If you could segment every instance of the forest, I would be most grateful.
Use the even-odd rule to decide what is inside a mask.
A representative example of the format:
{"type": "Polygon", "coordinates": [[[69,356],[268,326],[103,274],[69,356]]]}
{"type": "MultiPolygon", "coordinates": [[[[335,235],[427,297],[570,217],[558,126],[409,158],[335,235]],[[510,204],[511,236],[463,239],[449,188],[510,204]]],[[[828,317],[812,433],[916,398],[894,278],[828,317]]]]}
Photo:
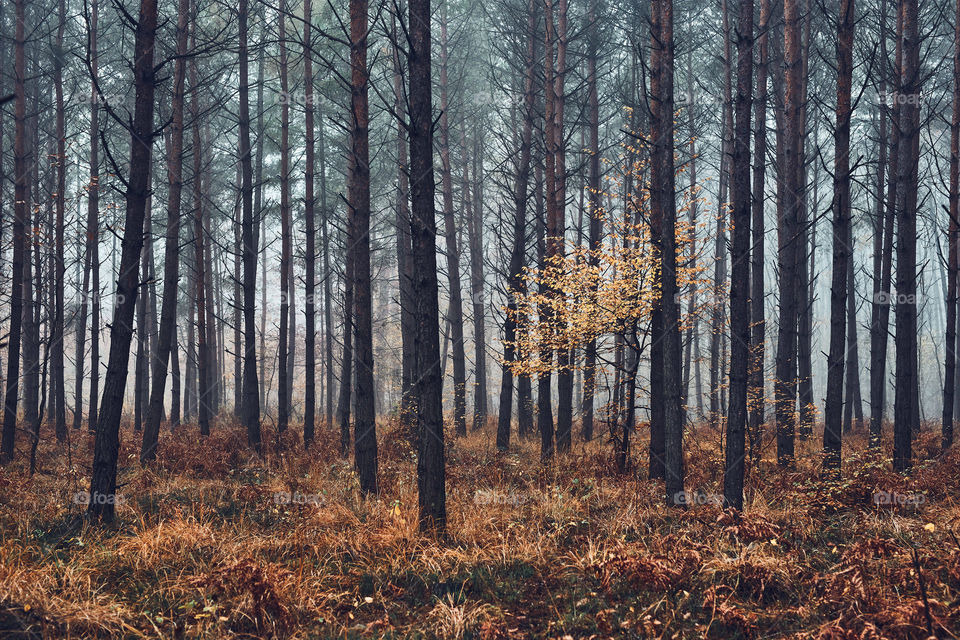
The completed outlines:
{"type": "Polygon", "coordinates": [[[960,637],[960,452],[953,438],[960,411],[960,0],[0,0],[0,638],[408,638],[441,639],[770,638],[854,640],[960,637]]]}

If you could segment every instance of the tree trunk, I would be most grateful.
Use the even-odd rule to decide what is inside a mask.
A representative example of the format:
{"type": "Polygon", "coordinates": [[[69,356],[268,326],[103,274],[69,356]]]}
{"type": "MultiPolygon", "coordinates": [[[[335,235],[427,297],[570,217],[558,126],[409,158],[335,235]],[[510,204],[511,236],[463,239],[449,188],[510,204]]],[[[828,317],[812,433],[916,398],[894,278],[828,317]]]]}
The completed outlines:
{"type": "Polygon", "coordinates": [[[246,429],[248,445],[260,453],[260,404],[257,368],[255,312],[257,247],[254,230],[252,162],[251,161],[247,36],[248,0],[239,0],[239,65],[240,69],[239,90],[239,152],[242,176],[242,187],[241,191],[242,207],[241,231],[243,272],[243,312],[244,328],[243,397],[242,422],[246,429]]]}
{"type": "MultiPolygon", "coordinates": [[[[213,392],[212,385],[209,332],[208,325],[213,322],[209,315],[208,296],[209,291],[208,282],[210,275],[205,254],[206,234],[204,227],[203,180],[202,172],[203,150],[200,132],[200,120],[201,114],[198,95],[200,88],[197,77],[197,61],[193,58],[190,62],[190,78],[192,90],[191,108],[192,129],[194,250],[197,321],[196,331],[197,375],[198,382],[197,413],[201,436],[208,436],[210,431],[211,397],[213,392]]],[[[191,29],[191,45],[196,47],[196,23],[191,29]]]]}
{"type": "Polygon", "coordinates": [[[278,361],[278,408],[277,431],[281,434],[287,430],[289,418],[290,396],[292,386],[287,365],[290,349],[288,343],[290,306],[292,294],[291,269],[291,250],[289,164],[289,89],[287,67],[285,16],[286,9],[285,0],[280,0],[278,11],[279,27],[279,68],[282,100],[281,105],[280,170],[280,210],[281,232],[280,277],[280,304],[278,361]]]}
{"type": "Polygon", "coordinates": [[[839,473],[842,446],[841,423],[846,341],[845,331],[848,319],[847,296],[853,297],[853,291],[847,291],[852,245],[850,186],[850,165],[849,160],[854,31],[855,17],[854,0],[841,0],[838,19],[836,123],[834,129],[835,151],[833,209],[833,268],[831,292],[831,322],[827,375],[827,390],[824,419],[825,423],[823,440],[825,472],[832,474],[839,473]]]}
{"type": "MultiPolygon", "coordinates": [[[[890,308],[892,304],[891,293],[893,244],[899,161],[900,130],[898,124],[900,109],[899,101],[893,100],[890,121],[891,127],[889,141],[889,163],[887,181],[887,195],[883,224],[879,279],[879,288],[875,290],[871,329],[871,357],[870,406],[871,410],[870,441],[872,447],[880,447],[887,384],[886,373],[890,308]]],[[[899,73],[902,60],[902,49],[900,38],[902,23],[898,9],[894,73],[899,73]]],[[[886,73],[886,0],[884,0],[881,24],[881,56],[886,73]]],[[[885,98],[899,86],[897,78],[888,84],[885,76],[880,86],[885,98]]],[[[885,124],[888,104],[882,106],[881,125],[885,124]]],[[[883,184],[881,171],[879,188],[882,194],[883,184]]],[[[878,214],[884,206],[878,202],[878,214]]],[[[881,132],[881,139],[886,140],[886,134],[881,132]]]]}
{"type": "Polygon", "coordinates": [[[320,187],[321,209],[323,217],[322,234],[324,275],[324,319],[325,341],[325,369],[326,379],[325,390],[326,396],[325,401],[326,427],[330,429],[333,425],[333,399],[334,377],[332,304],[332,295],[331,286],[332,274],[330,262],[329,229],[331,225],[331,213],[327,206],[326,191],[326,177],[325,126],[321,113],[319,130],[320,168],[320,187]]]}
{"type": "MultiPolygon", "coordinates": [[[[408,161],[405,125],[401,120],[397,127],[397,179],[398,185],[396,211],[398,281],[402,347],[401,362],[401,396],[399,410],[401,423],[414,441],[415,408],[412,403],[412,395],[416,329],[414,313],[415,302],[411,289],[413,274],[411,252],[408,161]]],[[[401,50],[399,45],[393,48],[394,81],[394,108],[398,118],[403,118],[405,111],[403,85],[403,70],[400,57],[401,50]]],[[[391,37],[397,42],[396,14],[391,17],[391,37]]],[[[402,8],[398,12],[402,21],[402,8]]]]}
{"type": "MultiPolygon", "coordinates": [[[[554,217],[548,216],[548,246],[552,246],[552,251],[548,248],[548,254],[555,256],[562,263],[564,252],[566,193],[566,144],[564,133],[565,90],[567,41],[568,5],[567,0],[557,0],[556,51],[556,64],[553,77],[553,114],[554,123],[550,145],[554,156],[554,188],[548,189],[547,196],[553,201],[554,217]]],[[[556,444],[558,451],[565,452],[571,449],[572,433],[573,372],[571,366],[569,349],[560,349],[557,355],[557,385],[558,395],[556,433],[556,444]]]]}
{"type": "Polygon", "coordinates": [[[742,511],[745,458],[745,436],[748,417],[748,384],[750,352],[750,237],[751,212],[750,149],[753,55],[753,0],[739,0],[738,26],[735,30],[738,56],[737,61],[737,80],[731,186],[732,200],[732,222],[730,312],[731,351],[729,381],[729,402],[726,429],[724,487],[725,506],[742,511]]]}
{"type": "Polygon", "coordinates": [[[313,77],[311,49],[311,0],[304,0],[304,28],[303,37],[304,53],[305,111],[305,129],[306,157],[304,214],[306,230],[305,264],[306,272],[305,295],[305,385],[304,408],[304,445],[308,449],[314,438],[316,407],[316,362],[315,345],[316,327],[315,280],[316,246],[314,182],[314,157],[315,149],[314,132],[313,77]]]}
{"type": "Polygon", "coordinates": [[[374,359],[373,349],[370,252],[370,189],[367,43],[368,0],[350,0],[350,25],[351,109],[350,131],[351,149],[348,159],[348,202],[351,236],[350,251],[353,255],[353,324],[356,371],[356,394],[354,434],[355,464],[362,492],[369,494],[378,492],[377,448],[375,414],[374,359]]]}
{"type": "Polygon", "coordinates": [[[13,246],[9,330],[8,339],[6,387],[4,397],[4,416],[0,462],[9,463],[14,459],[20,372],[20,353],[23,310],[23,295],[25,250],[25,223],[29,214],[28,197],[28,160],[26,142],[25,50],[25,0],[15,0],[15,18],[16,22],[14,46],[15,52],[14,74],[15,82],[15,129],[14,152],[15,182],[14,215],[12,226],[12,238],[13,246]]]}
{"type": "Polygon", "coordinates": [[[436,229],[434,205],[435,188],[433,162],[430,32],[431,11],[430,0],[410,0],[408,24],[409,117],[413,274],[412,285],[416,301],[417,341],[414,395],[417,409],[418,456],[417,467],[420,531],[443,533],[446,523],[444,439],[441,395],[442,373],[439,367],[439,312],[436,255],[436,229]]]}
{"type": "Polygon", "coordinates": [[[462,298],[460,275],[460,253],[457,241],[457,227],[453,207],[453,194],[449,136],[447,50],[447,29],[446,4],[444,4],[441,20],[440,109],[439,131],[440,137],[441,177],[446,263],[448,279],[449,311],[453,357],[454,412],[454,429],[457,436],[466,435],[465,406],[466,385],[462,298]]]}
{"type": "Polygon", "coordinates": [[[894,411],[894,441],[893,466],[895,471],[905,471],[912,466],[912,435],[919,425],[919,401],[917,385],[918,354],[917,347],[917,300],[916,229],[920,124],[919,106],[921,86],[920,49],[917,0],[901,0],[900,7],[902,23],[901,47],[903,56],[897,98],[901,113],[895,125],[900,135],[897,198],[897,251],[895,339],[896,371],[894,411]]]}
{"type": "MultiPolygon", "coordinates": [[[[588,206],[590,216],[588,238],[590,253],[587,262],[596,270],[599,266],[599,256],[603,219],[600,184],[599,101],[597,83],[597,73],[598,51],[600,43],[597,21],[597,8],[598,0],[590,0],[587,19],[588,24],[587,41],[587,85],[588,97],[587,112],[589,136],[587,189],[589,193],[588,206]]],[[[591,338],[586,345],[584,353],[582,419],[582,434],[584,441],[592,440],[594,432],[594,405],[596,377],[597,343],[595,338],[591,338]]]]}
{"type": "MultiPolygon", "coordinates": [[[[532,147],[533,122],[535,115],[535,46],[537,23],[536,0],[529,0],[527,11],[525,69],[523,83],[524,98],[523,107],[523,121],[513,197],[514,210],[511,247],[507,287],[507,310],[504,317],[504,363],[502,367],[497,436],[497,449],[503,451],[509,449],[512,412],[514,377],[509,364],[518,358],[517,345],[517,301],[524,289],[522,273],[526,247],[526,222],[532,147]]],[[[522,413],[530,409],[523,406],[524,399],[520,394],[520,386],[525,377],[529,393],[529,376],[518,376],[518,422],[522,413]]],[[[518,428],[519,435],[525,435],[523,428],[518,428]]]]}
{"type": "Polygon", "coordinates": [[[463,151],[463,174],[461,198],[467,222],[468,238],[470,253],[470,270],[474,341],[474,372],[475,376],[472,427],[474,431],[481,429],[486,422],[487,408],[486,349],[485,314],[483,259],[483,220],[482,201],[478,201],[476,210],[471,196],[472,184],[470,178],[465,125],[461,133],[461,144],[463,151]]]}
{"type": "Polygon", "coordinates": [[[95,521],[112,522],[115,509],[115,498],[117,466],[119,450],[119,429],[129,357],[133,318],[138,290],[138,268],[143,241],[144,216],[149,195],[148,183],[154,128],[154,93],[155,87],[154,42],[157,25],[157,0],[141,0],[134,42],[134,83],[136,94],[131,136],[129,172],[126,195],[126,206],[119,275],[117,283],[117,302],[111,327],[110,354],[95,442],[88,517],[95,521]]]}
{"type": "Polygon", "coordinates": [[[767,147],[767,118],[769,47],[768,34],[771,13],[770,0],[760,0],[760,12],[757,33],[758,56],[756,75],[756,88],[752,199],[751,325],[751,357],[749,386],[750,418],[749,441],[751,462],[756,462],[761,442],[766,406],[764,365],[766,345],[764,260],[765,256],[765,174],[767,147]]]}
{"type": "Polygon", "coordinates": [[[798,212],[801,205],[799,195],[801,126],[800,109],[801,96],[800,23],[799,0],[784,0],[784,45],[785,67],[784,129],[779,179],[783,186],[779,198],[778,263],[780,278],[780,297],[775,382],[778,465],[791,467],[794,462],[794,444],[796,424],[797,384],[797,348],[798,298],[797,285],[798,269],[805,268],[801,263],[797,245],[800,235],[798,212]]]}
{"type": "Polygon", "coordinates": [[[953,78],[954,84],[951,129],[948,202],[949,218],[946,312],[945,349],[945,368],[942,419],[942,450],[945,451],[952,446],[955,416],[953,412],[954,398],[956,387],[957,306],[958,255],[958,243],[960,243],[960,194],[960,0],[957,0],[955,12],[953,66],[953,78]]]}

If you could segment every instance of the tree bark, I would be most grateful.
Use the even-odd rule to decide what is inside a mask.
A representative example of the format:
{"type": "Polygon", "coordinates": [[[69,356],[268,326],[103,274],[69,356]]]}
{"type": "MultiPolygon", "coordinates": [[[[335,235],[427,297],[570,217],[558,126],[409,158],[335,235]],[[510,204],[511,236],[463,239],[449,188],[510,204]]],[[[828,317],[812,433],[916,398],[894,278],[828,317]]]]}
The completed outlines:
{"type": "Polygon", "coordinates": [[[745,458],[745,438],[748,416],[748,384],[751,336],[750,317],[750,272],[751,212],[750,148],[753,59],[753,0],[739,0],[738,24],[735,31],[738,57],[731,186],[732,198],[732,223],[730,309],[731,352],[729,379],[729,402],[726,429],[724,486],[724,502],[727,507],[742,511],[745,458]]]}
{"type": "Polygon", "coordinates": [[[796,428],[797,378],[797,341],[798,305],[797,279],[798,269],[805,268],[801,262],[798,247],[800,236],[798,212],[801,205],[799,195],[801,125],[800,110],[801,94],[800,31],[799,0],[784,0],[784,44],[785,68],[784,129],[779,179],[783,184],[779,200],[778,264],[780,276],[780,296],[775,384],[777,439],[777,457],[779,466],[792,466],[794,462],[794,443],[796,428]]]}
{"type": "Polygon", "coordinates": [[[836,123],[834,129],[835,159],[834,163],[833,226],[833,268],[831,292],[831,323],[827,373],[827,388],[824,419],[825,423],[823,440],[825,472],[832,474],[839,472],[842,450],[841,420],[845,358],[847,311],[847,295],[853,296],[853,292],[847,290],[852,235],[850,215],[850,165],[849,160],[854,31],[855,17],[854,0],[841,0],[838,19],[836,123]]]}
{"type": "Polygon", "coordinates": [[[766,327],[765,320],[765,280],[764,271],[765,249],[765,174],[767,147],[767,120],[769,48],[770,0],[760,0],[759,23],[757,27],[758,56],[756,74],[756,88],[752,199],[752,252],[751,275],[751,357],[749,387],[750,417],[749,442],[751,462],[756,461],[758,455],[766,412],[765,376],[766,327]]]}
{"type": "Polygon", "coordinates": [[[960,154],[960,0],[957,0],[955,11],[953,65],[953,98],[951,128],[948,205],[949,216],[946,313],[945,348],[945,368],[942,419],[942,450],[946,451],[952,446],[955,416],[953,412],[954,398],[956,390],[957,296],[959,259],[958,248],[960,241],[960,154]]]}
{"type": "Polygon", "coordinates": [[[441,30],[440,89],[440,118],[439,122],[441,169],[441,176],[446,264],[448,278],[449,312],[453,358],[454,412],[454,429],[457,436],[466,435],[465,407],[466,403],[466,384],[462,292],[460,278],[460,252],[457,241],[457,228],[453,207],[453,193],[449,135],[449,122],[446,3],[440,21],[441,30]]]}
{"type": "Polygon", "coordinates": [[[25,249],[25,224],[29,213],[26,133],[25,58],[25,0],[15,0],[15,32],[14,47],[15,55],[14,70],[15,112],[14,165],[15,177],[14,216],[12,226],[12,239],[13,245],[10,314],[7,357],[6,387],[4,397],[4,416],[0,462],[8,463],[14,460],[20,373],[20,355],[23,309],[23,296],[25,249]]]}
{"type": "Polygon", "coordinates": [[[93,521],[110,522],[114,516],[116,485],[120,422],[130,349],[133,316],[138,290],[138,268],[143,241],[144,216],[149,195],[148,180],[154,130],[154,93],[155,87],[154,42],[157,25],[157,0],[141,0],[134,42],[134,83],[136,95],[131,135],[129,172],[126,194],[126,207],[119,276],[117,283],[117,302],[111,327],[110,355],[96,434],[88,516],[93,521]]]}
{"type": "Polygon", "coordinates": [[[312,42],[311,29],[311,0],[304,0],[304,22],[303,41],[305,96],[305,153],[306,157],[304,214],[306,231],[305,264],[306,272],[305,295],[305,385],[304,408],[304,445],[308,449],[314,438],[316,407],[316,362],[315,345],[316,327],[315,280],[316,246],[314,182],[315,139],[314,135],[313,76],[311,46],[312,42]]]}
{"type": "Polygon", "coordinates": [[[242,181],[241,195],[242,206],[241,234],[243,270],[243,316],[244,328],[243,397],[242,422],[246,429],[248,445],[252,447],[259,453],[261,444],[260,425],[260,404],[257,368],[255,313],[257,246],[254,230],[252,162],[251,156],[249,100],[247,31],[248,15],[248,0],[239,0],[239,65],[240,69],[239,90],[239,153],[241,165],[242,181]]]}
{"type": "Polygon", "coordinates": [[[435,188],[433,162],[430,36],[431,11],[430,0],[410,0],[408,24],[409,120],[411,195],[411,235],[414,279],[412,285],[416,301],[417,341],[414,395],[417,408],[418,458],[417,462],[419,525],[422,532],[444,533],[446,522],[444,439],[441,395],[442,373],[439,367],[439,313],[436,259],[436,227],[434,205],[435,188]]]}
{"type": "Polygon", "coordinates": [[[895,471],[905,471],[912,466],[912,435],[919,425],[919,402],[917,384],[918,353],[917,348],[917,300],[916,229],[920,125],[919,103],[921,86],[920,49],[917,0],[900,0],[902,27],[901,44],[903,56],[897,97],[900,113],[896,125],[900,135],[897,198],[897,251],[895,339],[896,371],[894,411],[894,441],[893,466],[895,471]]]}

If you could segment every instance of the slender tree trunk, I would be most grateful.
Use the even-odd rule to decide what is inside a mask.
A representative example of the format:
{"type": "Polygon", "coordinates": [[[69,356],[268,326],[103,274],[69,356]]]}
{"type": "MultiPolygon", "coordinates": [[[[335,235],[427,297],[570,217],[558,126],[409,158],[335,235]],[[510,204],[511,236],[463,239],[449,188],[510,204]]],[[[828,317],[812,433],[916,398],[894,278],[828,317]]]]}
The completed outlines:
{"type": "Polygon", "coordinates": [[[945,346],[945,366],[942,423],[942,450],[945,451],[953,445],[954,417],[953,409],[956,386],[957,306],[958,269],[959,265],[958,246],[960,242],[960,155],[960,0],[957,0],[955,12],[953,64],[953,100],[951,126],[948,205],[949,219],[945,346]]]}
{"type": "Polygon", "coordinates": [[[851,215],[851,223],[849,232],[850,238],[848,243],[850,254],[848,262],[847,285],[848,294],[847,301],[847,336],[846,355],[847,359],[843,427],[843,432],[848,433],[852,432],[855,420],[859,425],[863,420],[863,407],[860,387],[859,362],[859,343],[857,335],[857,310],[855,276],[853,233],[851,215]]]}
{"type": "Polygon", "coordinates": [[[460,252],[457,242],[457,227],[453,206],[453,193],[449,135],[449,118],[447,56],[447,32],[446,3],[440,20],[441,32],[440,85],[440,116],[439,120],[442,194],[446,263],[448,275],[449,315],[453,356],[454,414],[454,429],[457,436],[466,435],[465,407],[466,403],[466,384],[462,297],[460,277],[460,252]]]}
{"type": "Polygon", "coordinates": [[[239,93],[239,152],[242,176],[242,187],[241,191],[242,207],[241,231],[243,270],[243,308],[244,330],[243,397],[242,420],[247,432],[248,445],[252,447],[259,453],[261,440],[260,431],[260,403],[257,369],[255,310],[257,247],[254,230],[253,191],[250,132],[247,32],[248,11],[248,0],[239,0],[239,62],[240,70],[239,93]]]}
{"type": "Polygon", "coordinates": [[[901,43],[903,55],[897,99],[901,111],[895,126],[900,134],[897,208],[897,251],[895,339],[896,371],[894,413],[894,441],[893,464],[895,471],[905,471],[912,466],[912,436],[919,424],[917,325],[917,300],[916,229],[920,125],[919,107],[921,86],[920,49],[917,0],[900,0],[902,27],[901,43]]]}
{"type": "Polygon", "coordinates": [[[825,472],[838,473],[841,462],[841,414],[843,402],[843,385],[846,354],[845,333],[848,317],[847,296],[853,297],[853,291],[847,291],[852,235],[850,213],[850,174],[849,151],[850,145],[851,95],[855,14],[854,0],[841,0],[838,21],[836,121],[834,131],[835,149],[833,211],[833,268],[831,292],[831,325],[827,372],[827,391],[824,417],[825,421],[823,441],[825,472]]]}
{"type": "Polygon", "coordinates": [[[351,149],[348,159],[348,201],[351,235],[350,251],[353,255],[353,306],[354,354],[356,365],[356,395],[354,433],[355,466],[359,477],[361,491],[368,494],[378,492],[377,448],[375,414],[374,359],[373,350],[370,251],[370,191],[368,89],[367,46],[368,0],[350,0],[351,121],[350,126],[351,149]]]}
{"type": "MultiPolygon", "coordinates": [[[[54,298],[53,321],[50,338],[52,386],[54,390],[54,403],[51,409],[54,415],[56,439],[60,442],[66,441],[67,436],[64,373],[64,275],[65,271],[64,250],[64,232],[66,173],[66,143],[62,59],[60,55],[54,55],[54,75],[56,112],[57,161],[55,207],[56,213],[54,243],[54,272],[52,276],[54,298]]],[[[58,22],[56,40],[58,51],[63,49],[64,33],[66,18],[65,0],[58,0],[58,22]]]]}
{"type": "MultiPolygon", "coordinates": [[[[554,71],[553,110],[554,127],[551,146],[554,154],[554,188],[546,195],[554,201],[554,215],[552,231],[548,230],[548,245],[553,244],[553,255],[562,262],[565,250],[564,245],[566,197],[566,143],[564,135],[565,88],[567,43],[568,5],[567,0],[556,0],[557,15],[556,36],[556,67],[554,71]]],[[[557,355],[557,387],[558,393],[556,435],[556,444],[558,451],[565,452],[571,449],[572,434],[573,372],[571,366],[569,349],[560,349],[557,355]]]]}
{"type": "Polygon", "coordinates": [[[730,311],[731,352],[729,382],[729,402],[726,429],[724,486],[724,501],[726,506],[739,510],[743,509],[743,490],[745,459],[745,438],[748,415],[748,385],[750,350],[750,237],[751,212],[750,148],[753,59],[753,0],[739,0],[738,24],[735,31],[738,57],[731,187],[732,197],[732,223],[730,311]]]}
{"type": "Polygon", "coordinates": [[[14,71],[15,109],[14,170],[15,176],[14,217],[12,225],[12,237],[13,245],[10,314],[8,341],[6,385],[4,397],[4,416],[0,462],[9,463],[14,459],[20,372],[20,353],[23,310],[23,296],[25,249],[25,223],[29,214],[28,197],[28,160],[26,142],[25,49],[25,0],[15,0],[15,35],[14,46],[15,54],[14,71]]]}
{"type": "Polygon", "coordinates": [[[321,209],[323,217],[322,233],[323,253],[324,320],[325,340],[325,369],[326,379],[325,390],[326,396],[325,400],[326,426],[329,428],[333,426],[333,399],[334,377],[332,304],[332,295],[331,286],[332,274],[330,262],[329,229],[332,223],[331,218],[331,213],[327,206],[326,189],[326,177],[325,126],[321,113],[319,130],[320,170],[320,187],[321,209]]]}
{"type": "Polygon", "coordinates": [[[311,46],[312,42],[311,29],[311,0],[304,0],[304,33],[303,37],[304,53],[306,169],[305,178],[305,205],[304,212],[306,231],[305,264],[306,271],[305,296],[305,353],[304,444],[308,449],[314,438],[316,407],[316,364],[315,343],[316,329],[315,280],[316,246],[314,180],[314,161],[315,147],[314,132],[313,77],[311,46]]]}
{"type": "MultiPolygon", "coordinates": [[[[200,121],[201,115],[198,94],[200,90],[197,75],[197,62],[194,58],[190,63],[190,70],[192,93],[191,106],[192,134],[193,178],[194,251],[197,321],[196,331],[197,375],[198,382],[197,413],[201,436],[208,436],[210,431],[211,397],[213,392],[211,382],[209,325],[212,321],[209,314],[208,297],[209,289],[207,280],[210,276],[205,253],[206,235],[204,227],[203,186],[203,150],[200,131],[200,121]]],[[[195,48],[196,38],[196,24],[194,23],[191,34],[191,43],[195,48]]]]}
{"type": "Polygon", "coordinates": [[[417,407],[418,461],[419,524],[421,531],[443,533],[446,524],[445,469],[441,387],[443,377],[439,367],[439,313],[436,259],[435,187],[433,165],[430,29],[431,15],[430,0],[410,0],[408,25],[409,115],[411,196],[411,231],[414,280],[412,284],[416,301],[417,343],[414,393],[417,407]]]}
{"type": "Polygon", "coordinates": [[[800,235],[798,212],[801,205],[799,195],[801,123],[800,118],[801,84],[799,0],[784,0],[784,44],[785,66],[784,131],[782,149],[782,162],[779,173],[783,188],[780,195],[778,217],[779,221],[778,254],[780,281],[780,296],[775,384],[778,465],[791,467],[794,462],[794,443],[796,427],[797,377],[797,341],[798,305],[797,281],[798,269],[802,267],[798,246],[800,235]]]}
{"type": "MultiPolygon", "coordinates": [[[[588,205],[590,217],[588,239],[590,253],[587,262],[596,270],[599,266],[599,256],[603,218],[600,184],[599,101],[597,83],[597,65],[600,42],[597,21],[597,0],[590,0],[587,19],[587,83],[588,99],[587,112],[589,136],[589,152],[587,185],[588,193],[588,205]]],[[[584,441],[592,440],[594,432],[594,404],[596,380],[597,343],[595,338],[591,338],[586,345],[584,353],[582,418],[582,434],[584,441]]]]}
{"type": "Polygon", "coordinates": [[[115,497],[117,466],[119,451],[119,429],[130,349],[133,316],[138,290],[138,268],[143,241],[144,216],[149,195],[148,180],[154,130],[154,93],[155,87],[154,42],[157,25],[157,0],[141,0],[134,42],[134,83],[136,94],[131,136],[130,169],[127,184],[126,207],[119,276],[117,282],[117,302],[111,327],[110,355],[96,434],[88,516],[91,520],[108,522],[113,520],[116,500],[99,500],[98,496],[115,497]]]}
{"type": "Polygon", "coordinates": [[[751,461],[756,462],[761,442],[766,404],[764,365],[766,346],[764,261],[765,257],[765,173],[767,149],[767,120],[769,50],[770,0],[760,0],[760,12],[757,33],[758,56],[756,74],[756,88],[752,198],[752,252],[751,275],[751,357],[749,387],[750,417],[749,444],[751,461]]]}
{"type": "Polygon", "coordinates": [[[811,39],[811,23],[813,14],[809,0],[803,0],[800,16],[806,21],[802,31],[800,83],[799,127],[800,133],[796,169],[799,173],[798,182],[798,280],[796,286],[798,296],[797,307],[798,318],[797,339],[797,377],[799,412],[798,434],[804,439],[812,433],[816,410],[813,394],[812,343],[813,268],[815,253],[811,245],[811,227],[815,230],[816,220],[810,220],[807,170],[806,141],[808,131],[807,106],[809,79],[809,55],[811,39]]]}
{"type": "MultiPolygon", "coordinates": [[[[401,423],[414,441],[415,408],[412,403],[412,393],[415,350],[416,327],[414,314],[415,302],[412,291],[412,261],[411,254],[408,158],[405,126],[403,122],[397,122],[397,178],[398,184],[396,214],[398,281],[402,347],[401,362],[401,397],[399,409],[401,423]]],[[[396,46],[393,51],[394,77],[394,108],[398,117],[402,118],[406,111],[403,88],[403,69],[400,57],[401,53],[400,47],[396,46]]],[[[397,14],[391,17],[391,36],[396,42],[397,34],[397,14]]],[[[398,12],[402,20],[402,6],[398,12]]]]}
{"type": "Polygon", "coordinates": [[[280,280],[280,304],[278,362],[278,410],[277,431],[282,434],[288,428],[291,385],[287,363],[290,351],[288,343],[290,306],[292,294],[291,269],[291,241],[289,167],[289,89],[287,69],[285,0],[281,0],[278,8],[279,30],[279,66],[281,93],[285,98],[281,103],[280,174],[280,209],[281,231],[280,280]]]}
{"type": "Polygon", "coordinates": [[[463,173],[461,197],[467,222],[468,238],[470,253],[470,270],[474,341],[474,372],[475,376],[472,430],[476,431],[482,428],[486,422],[487,406],[486,343],[484,295],[483,250],[483,221],[482,202],[474,209],[467,151],[467,143],[464,125],[461,135],[461,144],[463,151],[463,173]]]}
{"type": "MultiPolygon", "coordinates": [[[[900,105],[898,100],[892,100],[887,189],[883,227],[879,288],[874,295],[874,311],[871,328],[871,397],[870,401],[871,409],[870,442],[872,447],[880,447],[887,384],[886,373],[890,307],[892,303],[891,294],[893,242],[899,166],[900,129],[898,125],[900,105]]],[[[881,84],[884,98],[897,95],[896,88],[900,85],[896,75],[889,85],[886,81],[886,0],[884,0],[881,24],[881,55],[884,67],[884,80],[881,84]]],[[[902,60],[902,48],[900,38],[902,23],[898,9],[897,20],[894,74],[898,74],[902,60]]],[[[882,109],[883,125],[889,107],[886,103],[882,109]]],[[[882,179],[879,186],[882,194],[883,184],[882,179]]]]}
{"type": "MultiPolygon", "coordinates": [[[[77,328],[75,370],[75,387],[73,429],[80,429],[83,416],[83,387],[85,352],[85,344],[89,305],[99,297],[99,291],[95,289],[91,291],[91,271],[99,268],[99,264],[92,260],[98,240],[99,197],[99,98],[96,87],[98,80],[97,34],[98,14],[98,0],[90,0],[88,31],[89,53],[89,71],[91,75],[89,150],[90,179],[87,188],[87,211],[80,305],[77,328]]],[[[91,360],[91,387],[98,365],[97,360],[91,360]]],[[[95,339],[91,339],[91,354],[95,353],[96,349],[95,339]]],[[[95,401],[91,401],[90,406],[95,413],[95,401]]]]}
{"type": "MultiPolygon", "coordinates": [[[[536,0],[528,0],[526,32],[527,38],[524,79],[523,120],[516,177],[513,196],[514,202],[514,212],[512,228],[512,238],[507,287],[507,310],[504,317],[504,363],[502,367],[497,436],[497,449],[503,451],[509,449],[510,441],[514,378],[509,364],[518,358],[517,341],[518,308],[517,301],[524,289],[522,274],[526,245],[526,223],[532,148],[532,136],[535,105],[535,44],[537,24],[536,0]]],[[[518,418],[530,408],[523,406],[524,399],[519,392],[523,379],[527,379],[527,389],[529,393],[529,376],[518,376],[518,418]]],[[[521,427],[518,435],[526,434],[521,427]]]]}

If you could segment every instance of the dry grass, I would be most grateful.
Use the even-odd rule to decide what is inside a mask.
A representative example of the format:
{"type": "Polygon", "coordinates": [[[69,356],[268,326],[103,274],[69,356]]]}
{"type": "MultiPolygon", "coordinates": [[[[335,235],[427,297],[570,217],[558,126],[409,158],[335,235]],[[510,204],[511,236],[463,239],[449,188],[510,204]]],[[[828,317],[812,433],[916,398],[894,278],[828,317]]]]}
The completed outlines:
{"type": "MultiPolygon", "coordinates": [[[[251,457],[234,427],[222,425],[200,446],[191,427],[162,439],[159,463],[146,471],[137,465],[135,434],[125,430],[120,473],[124,500],[115,526],[102,531],[84,525],[72,495],[86,488],[91,442],[75,433],[72,452],[45,442],[39,454],[40,470],[31,479],[21,461],[0,470],[0,637],[254,638],[387,637],[469,638],[548,637],[754,638],[783,637],[844,639],[899,638],[955,637],[960,627],[960,542],[954,532],[960,518],[960,453],[921,464],[910,478],[891,473],[889,461],[864,453],[862,434],[848,439],[843,481],[831,484],[817,479],[816,441],[800,443],[800,461],[795,471],[777,470],[770,450],[750,476],[746,516],[737,519],[711,502],[721,483],[722,456],[717,434],[702,429],[689,439],[688,482],[699,502],[683,512],[661,507],[658,485],[613,473],[608,446],[597,441],[544,468],[533,443],[522,442],[513,453],[498,456],[489,433],[451,442],[448,454],[449,539],[437,541],[416,534],[415,456],[391,425],[381,427],[380,497],[362,499],[351,466],[335,455],[335,434],[320,432],[321,443],[308,455],[292,440],[281,455],[274,446],[264,460],[251,457]],[[877,491],[912,497],[889,506],[873,504],[877,491]],[[276,502],[276,493],[293,496],[289,505],[276,502]]],[[[923,433],[916,447],[922,458],[935,449],[935,434],[923,433]]]]}

